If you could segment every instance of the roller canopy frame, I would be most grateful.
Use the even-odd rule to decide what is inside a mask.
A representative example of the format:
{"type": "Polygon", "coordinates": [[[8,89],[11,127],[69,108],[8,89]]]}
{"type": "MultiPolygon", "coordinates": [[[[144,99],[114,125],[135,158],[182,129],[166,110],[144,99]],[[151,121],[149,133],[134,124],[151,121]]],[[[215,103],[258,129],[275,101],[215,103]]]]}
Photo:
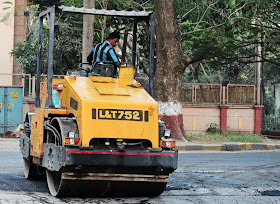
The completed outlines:
{"type": "Polygon", "coordinates": [[[132,60],[132,65],[135,66],[136,56],[136,44],[137,38],[136,34],[137,30],[137,23],[142,20],[149,21],[150,19],[150,49],[149,86],[149,94],[153,97],[153,82],[155,66],[155,16],[153,12],[139,11],[120,11],[100,9],[92,9],[71,7],[61,6],[57,7],[53,6],[48,8],[44,11],[39,14],[39,30],[38,39],[37,62],[37,69],[36,92],[36,106],[38,109],[41,105],[40,98],[40,89],[42,66],[42,47],[43,25],[43,18],[47,15],[49,26],[49,38],[48,61],[48,78],[47,89],[48,97],[46,103],[46,108],[54,108],[52,97],[52,90],[53,68],[53,62],[54,40],[54,34],[55,14],[56,10],[63,12],[73,13],[77,13],[85,15],[93,15],[112,16],[130,18],[134,18],[133,31],[133,37],[132,60]]]}
{"type": "Polygon", "coordinates": [[[145,18],[149,19],[149,16],[154,12],[138,11],[120,11],[112,10],[98,9],[90,8],[92,9],[81,7],[83,8],[71,7],[64,6],[60,6],[57,8],[64,12],[74,13],[85,14],[93,15],[112,16],[130,18],[145,18]]]}

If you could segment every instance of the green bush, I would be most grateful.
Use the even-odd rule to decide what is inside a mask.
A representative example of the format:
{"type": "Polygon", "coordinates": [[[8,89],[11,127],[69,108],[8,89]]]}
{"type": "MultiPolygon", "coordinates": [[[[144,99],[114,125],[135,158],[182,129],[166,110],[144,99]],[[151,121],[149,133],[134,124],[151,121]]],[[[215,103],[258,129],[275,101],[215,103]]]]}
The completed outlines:
{"type": "Polygon", "coordinates": [[[205,127],[207,127],[206,132],[206,133],[211,134],[215,134],[220,132],[220,126],[216,123],[210,123],[210,124],[205,127]]]}

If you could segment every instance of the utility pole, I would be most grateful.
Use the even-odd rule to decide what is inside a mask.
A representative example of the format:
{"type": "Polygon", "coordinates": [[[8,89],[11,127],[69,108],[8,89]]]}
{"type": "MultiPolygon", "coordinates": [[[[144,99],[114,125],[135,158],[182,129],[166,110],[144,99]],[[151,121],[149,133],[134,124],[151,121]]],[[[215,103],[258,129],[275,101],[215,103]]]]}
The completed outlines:
{"type": "MultiPolygon", "coordinates": [[[[262,50],[260,40],[261,42],[261,38],[259,33],[257,36],[257,40],[258,42],[255,48],[255,79],[257,90],[257,105],[261,105],[260,95],[261,79],[261,64],[262,66],[261,59],[261,54],[262,50]]],[[[256,17],[256,25],[260,25],[260,22],[258,17],[256,17]]]]}

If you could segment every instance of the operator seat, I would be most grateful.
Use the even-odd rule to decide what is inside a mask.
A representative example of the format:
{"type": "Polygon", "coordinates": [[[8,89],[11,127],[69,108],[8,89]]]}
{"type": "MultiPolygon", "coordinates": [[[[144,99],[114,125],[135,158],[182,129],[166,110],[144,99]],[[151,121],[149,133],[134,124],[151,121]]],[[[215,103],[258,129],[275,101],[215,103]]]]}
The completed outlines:
{"type": "Polygon", "coordinates": [[[109,62],[97,62],[93,64],[92,68],[94,72],[94,74],[92,75],[97,76],[112,77],[116,77],[117,75],[117,68],[113,63],[109,62]]]}

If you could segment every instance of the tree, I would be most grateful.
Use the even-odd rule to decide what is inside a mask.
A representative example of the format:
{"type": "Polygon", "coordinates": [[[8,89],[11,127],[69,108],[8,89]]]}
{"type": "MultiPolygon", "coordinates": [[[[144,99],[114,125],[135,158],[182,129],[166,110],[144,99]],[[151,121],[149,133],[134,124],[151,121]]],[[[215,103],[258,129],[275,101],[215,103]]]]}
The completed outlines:
{"type": "MultiPolygon", "coordinates": [[[[83,18],[83,41],[82,58],[82,62],[87,62],[87,57],[88,53],[92,50],[93,44],[94,23],[94,16],[92,15],[84,15],[83,18]]],[[[83,0],[83,6],[86,8],[95,8],[95,0],[83,0]]]]}
{"type": "Polygon", "coordinates": [[[183,127],[182,107],[180,101],[180,97],[183,74],[187,65],[191,61],[189,57],[184,54],[182,48],[182,43],[176,15],[175,4],[175,0],[155,0],[154,2],[156,18],[156,26],[157,24],[156,32],[157,54],[157,66],[155,74],[155,97],[159,104],[159,111],[160,117],[172,131],[173,135],[178,139],[182,139],[185,134],[183,127]]]}
{"type": "Polygon", "coordinates": [[[165,120],[167,125],[172,129],[176,138],[181,138],[184,134],[182,122],[182,112],[180,109],[180,98],[182,75],[188,66],[193,73],[187,71],[188,83],[194,76],[194,82],[198,82],[203,81],[201,76],[205,75],[204,79],[209,80],[209,76],[203,67],[209,68],[210,77],[216,82],[220,84],[222,80],[228,80],[232,83],[254,83],[255,46],[260,43],[256,37],[260,34],[265,51],[262,53],[261,60],[263,63],[265,74],[266,66],[277,65],[279,62],[279,51],[278,40],[276,38],[280,36],[279,23],[279,2],[274,0],[265,1],[260,1],[242,0],[237,3],[235,0],[225,1],[217,1],[205,0],[201,1],[191,0],[186,1],[182,0],[173,1],[161,0],[155,0],[154,3],[157,22],[157,65],[155,77],[155,93],[160,105],[161,118],[165,120]],[[257,25],[255,22],[256,15],[260,20],[261,24],[257,25]],[[170,110],[173,110],[174,114],[170,114],[170,110]]]}
{"type": "MultiPolygon", "coordinates": [[[[82,15],[73,15],[64,13],[64,14],[61,13],[56,15],[55,26],[60,29],[56,34],[55,40],[54,59],[54,74],[65,74],[67,70],[75,68],[80,61],[81,63],[81,54],[82,46],[81,42],[82,36],[82,15]]],[[[24,73],[35,75],[36,74],[37,60],[38,32],[38,21],[39,5],[33,5],[28,7],[26,11],[27,17],[27,39],[16,44],[14,48],[11,52],[11,54],[16,56],[17,63],[20,63],[24,73]]],[[[42,73],[46,73],[47,67],[47,60],[48,38],[49,29],[47,21],[44,21],[43,29],[43,33],[42,62],[42,73]]]]}

